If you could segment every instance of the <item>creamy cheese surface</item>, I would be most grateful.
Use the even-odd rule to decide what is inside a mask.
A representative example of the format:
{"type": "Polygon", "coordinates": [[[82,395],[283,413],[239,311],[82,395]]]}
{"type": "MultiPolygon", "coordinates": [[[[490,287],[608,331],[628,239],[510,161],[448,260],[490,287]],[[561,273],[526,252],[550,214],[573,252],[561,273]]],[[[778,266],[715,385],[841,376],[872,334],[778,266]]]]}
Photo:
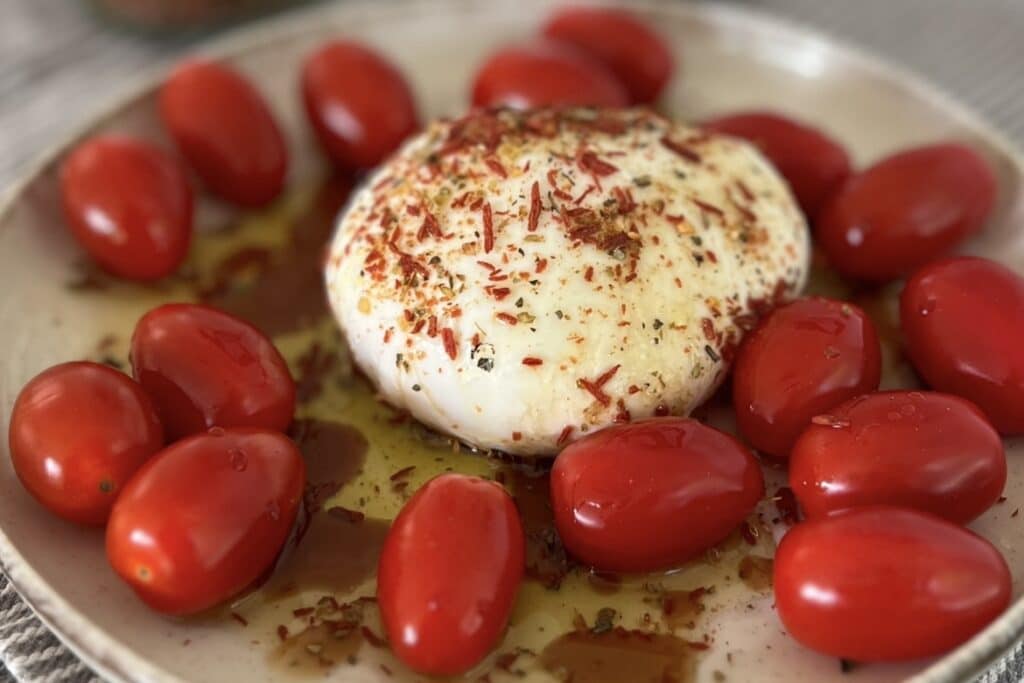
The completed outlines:
{"type": "Polygon", "coordinates": [[[768,306],[799,294],[808,270],[809,240],[806,223],[783,179],[751,145],[678,123],[648,110],[600,111],[582,109],[538,112],[489,111],[431,124],[372,175],[341,216],[325,270],[330,302],[355,360],[386,400],[430,426],[476,446],[527,455],[550,454],[588,432],[619,422],[659,414],[687,414],[718,388],[742,335],[768,306]]]}

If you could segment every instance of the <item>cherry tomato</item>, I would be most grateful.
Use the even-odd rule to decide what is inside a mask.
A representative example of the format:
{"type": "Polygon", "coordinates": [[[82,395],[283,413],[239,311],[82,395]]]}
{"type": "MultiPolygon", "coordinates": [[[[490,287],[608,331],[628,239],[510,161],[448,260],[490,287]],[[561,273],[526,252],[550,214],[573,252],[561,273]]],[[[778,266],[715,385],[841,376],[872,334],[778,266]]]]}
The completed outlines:
{"type": "Polygon", "coordinates": [[[505,47],[490,57],[476,73],[472,90],[472,101],[475,106],[508,106],[523,109],[536,107],[580,105],[611,107],[623,107],[629,104],[628,92],[611,71],[587,55],[568,45],[547,41],[535,41],[530,43],[505,47]]]}
{"type": "Polygon", "coordinates": [[[90,139],[76,147],[63,163],[60,174],[61,194],[64,213],[72,233],[82,246],[100,266],[118,277],[143,281],[158,279],[174,272],[186,257],[192,233],[193,197],[184,172],[175,160],[157,148],[145,143],[127,138],[104,136],[90,139]]]}
{"type": "Polygon", "coordinates": [[[821,517],[851,508],[873,504],[888,504],[919,509],[962,524],[972,521],[997,501],[1005,485],[1007,468],[1002,440],[980,410],[972,404],[949,394],[896,391],[859,396],[830,410],[827,419],[807,427],[794,446],[789,463],[790,484],[807,518],[821,517]]]}
{"type": "Polygon", "coordinates": [[[770,112],[744,112],[713,119],[702,124],[707,129],[748,140],[759,148],[787,181],[807,218],[813,221],[825,203],[851,174],[851,164],[847,152],[841,145],[821,131],[798,121],[770,112]]]}
{"type": "Polygon", "coordinates": [[[153,458],[131,479],[114,506],[106,532],[106,553],[113,568],[150,607],[163,613],[179,615],[193,614],[221,603],[253,585],[270,568],[289,535],[305,487],[305,464],[297,448],[287,437],[275,432],[254,429],[214,430],[176,442],[153,458]]]}
{"type": "Polygon", "coordinates": [[[256,427],[284,431],[292,421],[296,392],[294,382],[284,360],[269,339],[248,323],[216,309],[192,304],[168,304],[151,310],[138,321],[132,338],[130,355],[134,375],[153,400],[168,435],[177,438],[213,427],[256,427]]]}
{"type": "Polygon", "coordinates": [[[903,277],[918,267],[943,256],[967,237],[980,230],[991,211],[996,197],[996,179],[988,164],[974,151],[962,145],[942,144],[908,150],[886,158],[864,171],[851,177],[833,196],[823,209],[816,226],[816,237],[834,266],[846,276],[873,282],[883,282],[903,277]]]}
{"type": "Polygon", "coordinates": [[[557,530],[569,553],[600,570],[623,572],[646,572],[678,566],[723,540],[746,519],[765,492],[762,471],[750,451],[731,436],[691,419],[669,417],[651,419],[610,427],[571,444],[556,459],[551,476],[551,496],[557,530]]]}
{"type": "Polygon", "coordinates": [[[227,200],[245,206],[261,206],[275,198],[283,190],[288,163],[287,151],[282,134],[263,97],[241,74],[224,65],[203,61],[189,61],[176,68],[161,89],[159,97],[160,114],[166,127],[187,161],[212,191],[227,200]]]}
{"type": "Polygon", "coordinates": [[[939,655],[961,644],[998,616],[1008,605],[1011,595],[1011,574],[999,551],[983,538],[940,518],[914,510],[874,505],[799,524],[786,534],[778,547],[774,564],[774,588],[777,611],[789,634],[804,645],[822,653],[861,662],[909,660],[939,655]]]}
{"type": "Polygon", "coordinates": [[[388,533],[379,562],[377,599],[393,652],[406,664],[418,672],[435,675],[456,675],[469,669],[486,656],[504,633],[524,570],[524,535],[514,502],[498,484],[468,475],[444,474],[429,481],[406,503],[388,533]]]}
{"type": "Polygon", "coordinates": [[[900,318],[908,355],[915,367],[931,387],[969,399],[981,408],[999,431],[1005,434],[1024,434],[1024,279],[1000,264],[983,259],[966,257],[946,260],[923,267],[908,281],[901,295],[900,318]]]}
{"type": "Polygon", "coordinates": [[[12,461],[16,473],[28,491],[49,510],[68,520],[91,525],[103,525],[125,483],[140,466],[163,446],[162,429],[150,400],[140,386],[129,377],[107,366],[89,362],[69,362],[52,367],[33,378],[21,391],[13,407],[9,432],[9,443],[12,461]]]}
{"type": "Polygon", "coordinates": [[[409,86],[399,71],[380,55],[363,45],[353,42],[336,41],[323,46],[307,58],[302,71],[302,91],[307,114],[321,143],[335,162],[349,170],[374,167],[395,150],[418,126],[415,101],[409,86]]]}
{"type": "Polygon", "coordinates": [[[650,28],[631,13],[622,9],[590,7],[569,7],[556,12],[543,28],[543,34],[552,40],[573,45],[606,66],[628,90],[632,104],[650,103],[657,99],[671,77],[674,67],[673,57],[665,42],[650,28]]]}
{"type": "Polygon", "coordinates": [[[787,457],[794,442],[813,417],[823,414],[847,399],[877,389],[881,373],[881,351],[874,325],[859,307],[844,302],[815,297],[790,303],[770,313],[746,339],[738,352],[733,376],[733,403],[741,433],[756,448],[777,457],[787,457]]]}

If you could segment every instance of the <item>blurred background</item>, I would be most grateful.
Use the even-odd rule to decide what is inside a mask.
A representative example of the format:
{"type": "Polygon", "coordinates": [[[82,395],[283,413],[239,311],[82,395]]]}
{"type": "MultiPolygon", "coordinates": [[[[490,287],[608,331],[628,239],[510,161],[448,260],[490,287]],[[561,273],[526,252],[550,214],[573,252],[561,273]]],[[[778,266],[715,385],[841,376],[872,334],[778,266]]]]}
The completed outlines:
{"type": "MultiPolygon", "coordinates": [[[[26,169],[31,159],[90,117],[149,70],[171,60],[200,41],[242,24],[324,0],[0,0],[0,194],[26,169]]],[[[1024,51],[1024,0],[736,0],[740,4],[792,20],[861,46],[921,74],[976,110],[1020,146],[1024,147],[1024,51]]],[[[95,680],[91,672],[58,643],[0,576],[0,682],[15,680],[57,682],[95,680]]],[[[986,682],[1022,680],[1020,646],[1014,656],[982,680],[986,682]]]]}

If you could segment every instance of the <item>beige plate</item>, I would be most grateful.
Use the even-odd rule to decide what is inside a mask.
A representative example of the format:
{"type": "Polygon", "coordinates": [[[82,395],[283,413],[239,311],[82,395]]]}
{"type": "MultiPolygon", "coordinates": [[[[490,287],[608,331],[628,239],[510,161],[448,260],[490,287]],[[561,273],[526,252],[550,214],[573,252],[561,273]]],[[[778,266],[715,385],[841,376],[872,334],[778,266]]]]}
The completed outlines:
{"type": "MultiPolygon", "coordinates": [[[[684,70],[665,99],[670,110],[690,119],[745,107],[770,107],[816,122],[847,143],[860,165],[907,145],[949,138],[967,141],[985,154],[998,172],[1000,205],[987,233],[969,247],[1024,270],[1024,242],[1016,236],[1024,220],[1021,162],[1008,143],[965,110],[903,71],[796,27],[734,7],[648,2],[637,6],[671,43],[684,70]]],[[[266,647],[249,643],[257,635],[219,623],[185,623],[166,620],[145,609],[107,568],[99,532],[86,532],[45,515],[18,484],[7,457],[0,458],[0,556],[8,576],[34,609],[84,660],[110,678],[122,681],[261,681],[282,678],[281,671],[268,667],[266,647]]],[[[311,47],[331,36],[352,36],[375,44],[401,64],[428,114],[456,113],[462,107],[473,68],[493,45],[530,32],[550,5],[546,0],[372,2],[363,0],[316,8],[248,29],[213,45],[207,53],[230,61],[259,83],[287,130],[295,163],[294,180],[318,174],[321,163],[304,125],[296,92],[299,60],[311,47]]],[[[0,215],[0,330],[0,412],[4,425],[17,391],[33,374],[55,362],[90,355],[101,332],[115,325],[124,328],[115,300],[73,298],[64,287],[73,262],[81,256],[61,225],[53,163],[75,139],[57,144],[7,197],[0,215]]],[[[842,678],[835,661],[800,649],[782,632],[766,596],[751,609],[718,614],[716,645],[698,667],[698,678],[709,679],[727,650],[736,654],[728,680],[824,681],[842,678]]],[[[1024,626],[1024,601],[1020,601],[970,643],[940,661],[857,669],[854,679],[887,682],[916,674],[919,681],[954,681],[974,674],[1005,650],[1024,626]]],[[[1006,554],[1020,595],[1024,577],[1024,519],[1011,518],[1011,512],[1024,504],[1024,453],[1012,453],[1006,501],[974,525],[1006,554]]],[[[152,108],[157,77],[143,83],[85,128],[133,132],[163,141],[152,108]]],[[[378,680],[382,672],[370,665],[335,669],[333,675],[344,680],[378,680]]],[[[203,206],[202,222],[223,220],[223,207],[203,206]]]]}

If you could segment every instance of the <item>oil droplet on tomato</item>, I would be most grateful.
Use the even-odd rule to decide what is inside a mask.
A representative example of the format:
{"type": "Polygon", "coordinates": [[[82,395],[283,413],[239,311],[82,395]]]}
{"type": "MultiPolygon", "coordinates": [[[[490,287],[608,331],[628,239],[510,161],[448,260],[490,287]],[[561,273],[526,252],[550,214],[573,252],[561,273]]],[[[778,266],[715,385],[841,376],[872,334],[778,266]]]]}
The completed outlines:
{"type": "Polygon", "coordinates": [[[935,310],[937,304],[936,300],[932,298],[929,298],[922,302],[919,308],[919,314],[923,316],[927,316],[935,310]]]}
{"type": "Polygon", "coordinates": [[[235,471],[242,472],[246,470],[248,462],[247,457],[243,451],[239,449],[234,448],[229,450],[229,455],[231,466],[235,471]]]}

